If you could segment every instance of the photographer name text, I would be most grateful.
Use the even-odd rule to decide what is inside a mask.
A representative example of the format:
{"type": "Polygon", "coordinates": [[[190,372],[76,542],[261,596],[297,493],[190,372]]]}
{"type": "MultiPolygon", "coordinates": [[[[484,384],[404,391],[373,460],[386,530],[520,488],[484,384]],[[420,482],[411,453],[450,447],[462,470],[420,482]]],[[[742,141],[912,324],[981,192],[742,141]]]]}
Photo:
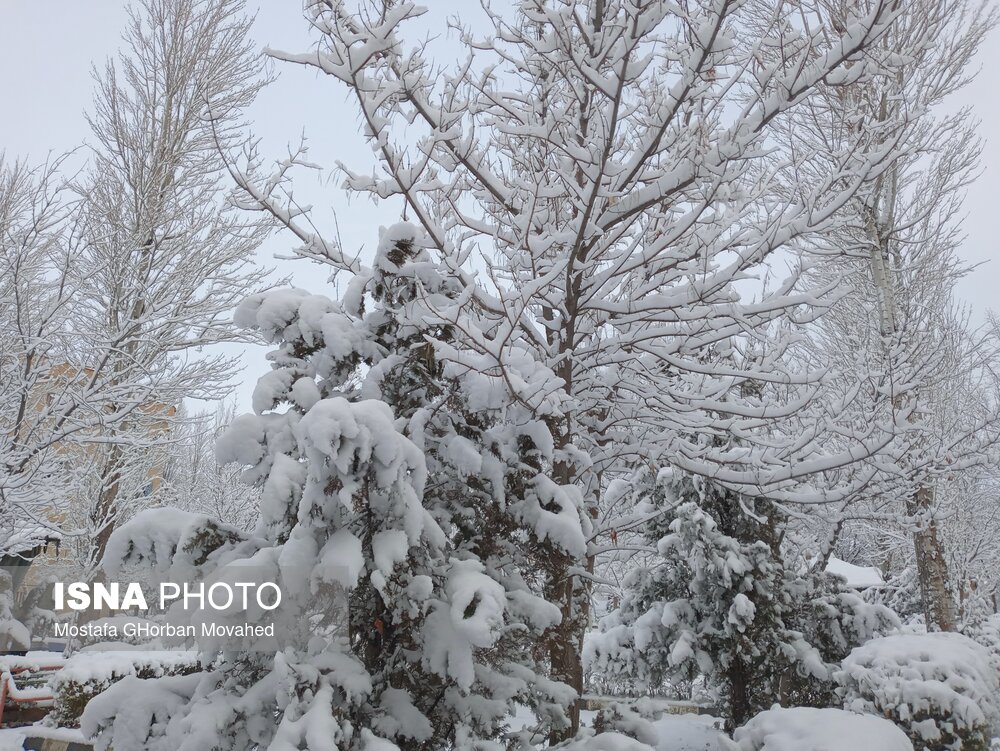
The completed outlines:
{"type": "Polygon", "coordinates": [[[201,638],[227,638],[274,637],[274,624],[253,624],[249,623],[225,625],[216,623],[201,623],[199,628],[192,624],[180,625],[143,622],[118,624],[97,622],[80,625],[61,623],[55,623],[53,627],[55,638],[88,638],[112,641],[123,638],[157,638],[161,637],[186,639],[199,637],[199,629],[201,638]]]}

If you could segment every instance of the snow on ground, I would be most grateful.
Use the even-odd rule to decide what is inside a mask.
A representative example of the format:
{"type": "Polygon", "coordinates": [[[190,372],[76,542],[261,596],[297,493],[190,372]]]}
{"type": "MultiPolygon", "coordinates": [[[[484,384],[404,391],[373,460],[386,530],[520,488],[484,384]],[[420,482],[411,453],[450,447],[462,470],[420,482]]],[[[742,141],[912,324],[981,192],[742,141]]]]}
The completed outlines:
{"type": "Polygon", "coordinates": [[[717,726],[720,720],[706,715],[685,714],[681,715],[665,715],[654,723],[657,733],[657,751],[717,751],[720,747],[720,740],[722,733],[717,726]]]}
{"type": "Polygon", "coordinates": [[[26,736],[20,730],[10,729],[0,729],[0,751],[23,751],[23,746],[26,736]]]}
{"type": "Polygon", "coordinates": [[[83,744],[87,742],[79,729],[45,727],[40,725],[32,725],[25,727],[0,729],[0,751],[23,751],[23,745],[26,738],[43,738],[67,742],[83,744]]]}
{"type": "MultiPolygon", "coordinates": [[[[722,721],[708,715],[686,714],[673,715],[665,713],[661,718],[652,722],[657,736],[656,751],[717,751],[720,747],[720,739],[723,735],[719,728],[722,721]]],[[[535,724],[536,719],[531,710],[520,706],[511,723],[512,730],[519,730],[535,724]]],[[[588,727],[592,726],[598,712],[585,710],[581,714],[581,724],[588,727]]]]}
{"type": "Polygon", "coordinates": [[[864,749],[883,751],[913,751],[913,747],[905,733],[890,721],[873,715],[861,715],[838,709],[792,708],[778,707],[758,714],[735,732],[733,740],[723,739],[718,747],[730,751],[858,751],[864,749]]]}

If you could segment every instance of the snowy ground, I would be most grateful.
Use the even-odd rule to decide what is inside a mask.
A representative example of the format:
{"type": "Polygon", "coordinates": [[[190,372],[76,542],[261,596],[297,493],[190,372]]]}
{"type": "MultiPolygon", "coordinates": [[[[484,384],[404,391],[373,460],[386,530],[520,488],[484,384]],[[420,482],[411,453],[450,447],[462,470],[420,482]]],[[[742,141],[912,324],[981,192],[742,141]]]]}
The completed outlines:
{"type": "MultiPolygon", "coordinates": [[[[656,729],[658,740],[656,746],[657,751],[716,751],[720,748],[719,739],[722,734],[718,727],[720,720],[706,715],[689,714],[673,715],[666,714],[653,723],[656,729]]],[[[520,707],[512,722],[512,729],[521,729],[530,726],[536,719],[529,709],[520,707]]],[[[581,723],[590,727],[597,713],[585,710],[581,712],[581,723]]]]}
{"type": "MultiPolygon", "coordinates": [[[[79,730],[67,728],[50,728],[35,725],[30,727],[30,736],[37,738],[49,738],[68,742],[85,743],[85,740],[79,730]]],[[[23,745],[28,732],[28,728],[18,729],[0,729],[0,751],[23,751],[23,745]]]]}
{"type": "Polygon", "coordinates": [[[10,729],[0,729],[0,751],[22,751],[25,736],[21,731],[10,729]]]}
{"type": "Polygon", "coordinates": [[[708,716],[689,714],[685,715],[665,715],[654,723],[658,735],[657,751],[716,751],[719,747],[719,739],[722,734],[716,725],[717,719],[708,716]]]}
{"type": "MultiPolygon", "coordinates": [[[[718,751],[720,731],[714,726],[714,718],[702,715],[666,715],[654,723],[658,733],[657,751],[718,751]]],[[[78,730],[59,728],[44,728],[35,726],[30,730],[33,737],[50,737],[56,739],[83,743],[84,739],[78,730]]],[[[25,737],[25,729],[0,729],[0,751],[22,751],[25,737]]],[[[523,717],[519,712],[515,720],[522,727],[533,718],[526,712],[523,717]]],[[[582,712],[583,719],[586,725],[592,724],[595,712],[582,712]]]]}

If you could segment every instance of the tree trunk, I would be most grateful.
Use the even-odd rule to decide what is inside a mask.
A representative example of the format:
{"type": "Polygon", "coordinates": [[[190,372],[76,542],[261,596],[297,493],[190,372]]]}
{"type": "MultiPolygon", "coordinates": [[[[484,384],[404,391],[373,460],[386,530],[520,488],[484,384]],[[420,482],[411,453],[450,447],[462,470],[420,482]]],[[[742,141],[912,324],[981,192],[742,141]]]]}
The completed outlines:
{"type": "MultiPolygon", "coordinates": [[[[576,698],[567,709],[569,727],[561,729],[552,728],[548,741],[553,745],[574,737],[580,730],[580,698],[583,692],[582,648],[589,622],[589,598],[590,580],[575,575],[574,568],[585,566],[592,571],[593,559],[582,560],[568,553],[553,543],[548,543],[549,551],[544,557],[546,572],[545,596],[548,601],[558,605],[562,615],[561,622],[547,631],[543,637],[550,664],[550,679],[569,685],[576,693],[576,698]]],[[[562,337],[564,357],[569,348],[566,343],[575,341],[575,303],[579,283],[578,279],[570,286],[566,308],[574,313],[568,314],[562,337]]],[[[578,484],[580,480],[574,468],[568,463],[560,461],[553,465],[553,479],[563,485],[578,484]]],[[[573,421],[567,417],[565,423],[550,425],[560,451],[573,443],[573,421]]],[[[567,357],[558,372],[563,379],[566,392],[572,395],[573,383],[572,359],[567,357]]],[[[591,503],[586,512],[596,511],[597,503],[591,503]]]]}
{"type": "Polygon", "coordinates": [[[559,605],[562,616],[561,622],[546,631],[543,637],[550,663],[550,679],[567,684],[577,692],[577,699],[568,708],[569,727],[561,729],[552,728],[548,741],[553,745],[574,737],[580,729],[580,706],[579,697],[583,691],[583,680],[581,635],[585,633],[585,627],[581,628],[581,617],[580,598],[586,596],[586,592],[582,592],[577,578],[570,573],[572,562],[565,553],[555,553],[552,557],[553,565],[548,573],[545,594],[546,599],[559,605]]]}
{"type": "Polygon", "coordinates": [[[750,697],[750,672],[739,658],[733,660],[727,672],[728,676],[730,709],[731,715],[726,728],[730,732],[748,721],[754,714],[752,703],[750,697]]]}
{"type": "MultiPolygon", "coordinates": [[[[122,448],[116,444],[111,447],[109,455],[101,470],[101,482],[95,506],[91,510],[90,519],[93,531],[93,537],[88,548],[86,564],[86,578],[89,583],[105,582],[105,576],[100,564],[105,552],[111,535],[116,527],[118,498],[121,484],[121,474],[122,448]]],[[[106,615],[92,607],[79,612],[76,625],[83,625],[106,615]]]]}
{"type": "MultiPolygon", "coordinates": [[[[956,629],[957,621],[955,605],[948,588],[949,579],[942,543],[938,535],[937,525],[933,516],[934,492],[933,487],[924,482],[907,502],[907,513],[912,517],[920,517],[920,526],[914,534],[914,545],[917,570],[927,630],[952,631],[956,629]]],[[[871,267],[874,281],[880,295],[880,330],[884,337],[895,334],[897,329],[894,296],[894,285],[891,273],[886,267],[885,260],[889,253],[888,234],[880,230],[875,210],[871,208],[868,219],[869,231],[875,242],[871,252],[871,267]]],[[[897,397],[896,409],[902,402],[902,398],[897,397]]],[[[893,193],[895,190],[895,173],[893,173],[893,193]]]]}
{"type": "Polygon", "coordinates": [[[949,590],[949,575],[942,542],[938,534],[937,523],[932,514],[934,498],[933,487],[922,485],[908,504],[908,514],[922,517],[920,526],[914,534],[914,545],[920,591],[927,629],[931,631],[954,631],[957,627],[957,615],[954,601],[949,590]]]}
{"type": "Polygon", "coordinates": [[[87,567],[91,572],[95,571],[104,555],[110,537],[116,526],[117,507],[121,481],[121,466],[123,450],[118,444],[111,446],[110,453],[101,473],[101,483],[96,506],[92,511],[91,518],[94,534],[88,553],[87,567]]]}

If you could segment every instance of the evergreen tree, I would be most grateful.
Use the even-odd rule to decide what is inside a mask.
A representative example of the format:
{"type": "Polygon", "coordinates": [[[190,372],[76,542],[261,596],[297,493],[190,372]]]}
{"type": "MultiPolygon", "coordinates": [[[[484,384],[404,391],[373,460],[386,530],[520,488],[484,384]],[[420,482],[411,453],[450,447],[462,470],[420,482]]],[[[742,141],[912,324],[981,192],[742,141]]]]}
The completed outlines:
{"type": "MultiPolygon", "coordinates": [[[[543,729],[569,725],[564,709],[574,698],[570,688],[539,677],[531,643],[560,620],[559,609],[534,594],[537,565],[530,556],[553,540],[572,543],[574,524],[542,499],[558,498],[558,488],[545,481],[545,428],[496,396],[506,392],[479,371],[447,370],[438,363],[437,349],[451,346],[451,329],[440,316],[462,305],[465,278],[433,264],[420,231],[403,223],[383,232],[372,270],[348,289],[340,302],[295,289],[255,295],[238,309],[237,321],[273,342],[272,370],[260,379],[252,400],[256,414],[238,417],[218,444],[219,459],[245,464],[247,480],[262,487],[260,523],[253,537],[222,529],[200,517],[178,516],[169,565],[197,561],[203,573],[219,574],[228,565],[273,563],[297,612],[298,640],[270,660],[249,652],[225,657],[167,718],[145,713],[165,747],[179,741],[199,718],[222,711],[211,747],[240,749],[265,742],[278,749],[474,748],[505,735],[515,701],[534,707],[543,729]],[[339,638],[329,622],[339,588],[345,588],[349,615],[346,638],[339,638]],[[248,721],[248,715],[276,717],[271,726],[248,721]]],[[[128,751],[128,736],[119,731],[126,716],[133,725],[145,698],[158,687],[116,686],[89,707],[84,726],[128,751]]],[[[146,514],[117,532],[108,555],[128,561],[155,554],[146,514]]],[[[583,546],[579,518],[574,533],[583,546]]]]}
{"type": "Polygon", "coordinates": [[[780,700],[822,705],[832,701],[831,665],[847,654],[854,645],[897,624],[888,609],[866,605],[860,597],[845,590],[841,581],[811,572],[786,560],[782,550],[782,521],[777,508],[766,500],[748,498],[704,478],[674,472],[661,496],[664,515],[647,530],[647,540],[658,551],[651,566],[637,568],[626,580],[622,606],[603,621],[602,631],[589,645],[590,658],[597,667],[631,678],[639,687],[651,688],[704,677],[731,729],[780,700]]]}

